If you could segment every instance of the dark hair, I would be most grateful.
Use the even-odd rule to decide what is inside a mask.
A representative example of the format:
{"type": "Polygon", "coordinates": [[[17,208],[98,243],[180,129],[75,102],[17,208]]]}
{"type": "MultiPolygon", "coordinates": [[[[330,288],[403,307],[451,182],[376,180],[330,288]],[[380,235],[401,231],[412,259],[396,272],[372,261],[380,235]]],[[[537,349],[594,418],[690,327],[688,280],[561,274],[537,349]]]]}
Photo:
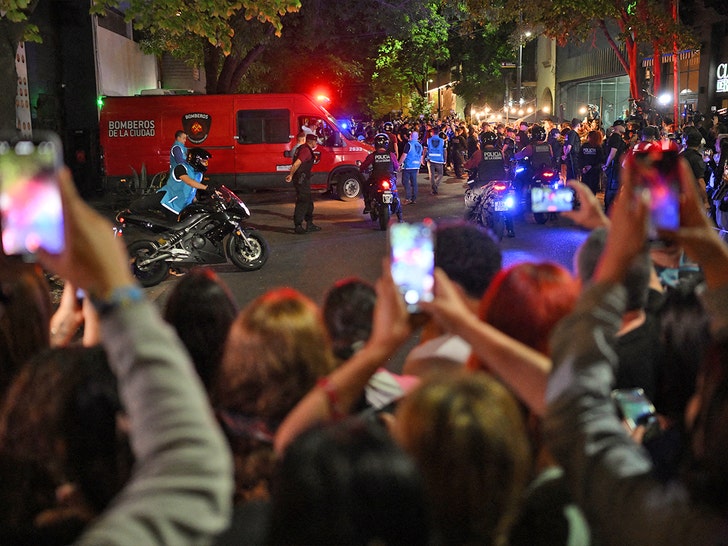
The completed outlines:
{"type": "Polygon", "coordinates": [[[436,266],[441,267],[450,278],[461,286],[470,297],[480,299],[493,278],[502,267],[502,255],[500,249],[487,230],[466,222],[455,222],[439,226],[436,232],[435,261],[436,266]]]}
{"type": "MultiPolygon", "coordinates": [[[[16,378],[0,410],[0,444],[3,456],[13,458],[25,465],[34,465],[43,470],[55,487],[66,482],[77,484],[84,499],[96,514],[102,512],[130,476],[133,458],[125,437],[118,435],[117,418],[122,409],[117,392],[115,378],[108,367],[106,354],[101,347],[75,347],[46,350],[28,361],[16,378]]],[[[46,486],[41,482],[33,495],[44,494],[46,486]]]]}
{"type": "Polygon", "coordinates": [[[17,280],[0,282],[0,401],[21,366],[32,356],[50,346],[50,320],[52,313],[52,307],[48,286],[42,274],[34,269],[21,275],[17,280]]]}
{"type": "Polygon", "coordinates": [[[424,487],[417,466],[393,441],[381,426],[367,420],[351,418],[337,424],[313,428],[303,433],[288,447],[273,481],[272,508],[269,544],[380,544],[393,545],[428,544],[429,532],[424,487]]]}
{"type": "Polygon", "coordinates": [[[209,268],[194,268],[177,283],[169,296],[164,309],[164,319],[174,327],[191,356],[197,372],[206,388],[210,389],[218,373],[227,335],[238,312],[238,307],[229,289],[219,277],[209,268]]]}
{"type": "Polygon", "coordinates": [[[175,133],[175,139],[179,138],[181,136],[186,134],[187,133],[183,130],[177,130],[175,133]]]}
{"type": "Polygon", "coordinates": [[[334,353],[340,360],[345,360],[352,356],[369,337],[371,333],[374,307],[376,300],[376,292],[372,285],[360,279],[354,278],[347,278],[339,281],[329,290],[324,299],[322,310],[324,322],[332,342],[334,353]]]}

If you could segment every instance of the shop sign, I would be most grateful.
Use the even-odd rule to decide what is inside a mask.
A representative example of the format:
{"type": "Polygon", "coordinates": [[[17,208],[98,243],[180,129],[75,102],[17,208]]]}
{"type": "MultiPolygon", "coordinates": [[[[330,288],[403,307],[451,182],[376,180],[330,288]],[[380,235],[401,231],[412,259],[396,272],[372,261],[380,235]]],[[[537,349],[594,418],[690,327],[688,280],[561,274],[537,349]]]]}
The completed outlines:
{"type": "Polygon", "coordinates": [[[722,63],[718,65],[716,72],[717,79],[716,86],[716,92],[728,92],[728,63],[722,63]]]}

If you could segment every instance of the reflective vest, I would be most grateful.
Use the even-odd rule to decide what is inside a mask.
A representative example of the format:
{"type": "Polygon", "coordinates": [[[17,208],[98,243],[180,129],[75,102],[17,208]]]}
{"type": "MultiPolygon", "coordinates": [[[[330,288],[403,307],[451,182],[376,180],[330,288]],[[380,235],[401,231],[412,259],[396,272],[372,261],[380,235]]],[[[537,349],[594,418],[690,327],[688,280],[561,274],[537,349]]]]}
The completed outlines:
{"type": "Polygon", "coordinates": [[[443,164],[445,163],[444,146],[444,141],[437,136],[433,136],[427,141],[428,151],[428,158],[430,162],[443,164]]]}
{"type": "Polygon", "coordinates": [[[404,169],[419,169],[421,163],[423,148],[419,142],[415,140],[408,141],[409,149],[404,160],[404,169]]]}

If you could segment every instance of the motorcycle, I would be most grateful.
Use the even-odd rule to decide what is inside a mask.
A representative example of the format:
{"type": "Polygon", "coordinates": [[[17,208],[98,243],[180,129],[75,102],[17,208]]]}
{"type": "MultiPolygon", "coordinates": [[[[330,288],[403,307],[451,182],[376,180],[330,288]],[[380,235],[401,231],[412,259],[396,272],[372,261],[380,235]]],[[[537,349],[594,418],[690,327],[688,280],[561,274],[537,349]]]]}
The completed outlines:
{"type": "MultiPolygon", "coordinates": [[[[544,165],[534,171],[528,187],[527,196],[528,208],[525,210],[532,210],[531,197],[533,188],[548,188],[557,189],[564,185],[561,180],[560,175],[555,169],[549,166],[544,165]]],[[[558,217],[556,213],[552,212],[534,212],[533,216],[536,223],[541,225],[546,223],[549,220],[554,220],[558,217]]]]}
{"type": "Polygon", "coordinates": [[[391,177],[387,174],[378,176],[371,184],[370,189],[370,217],[372,221],[378,222],[379,228],[383,231],[387,230],[391,216],[397,213],[400,208],[399,200],[397,192],[391,177]]]}
{"type": "MultiPolygon", "coordinates": [[[[509,180],[492,180],[479,187],[476,180],[469,180],[465,194],[466,216],[467,220],[488,228],[494,234],[498,241],[502,240],[508,224],[512,222],[511,215],[515,208],[517,200],[515,190],[509,180]]],[[[514,236],[511,231],[508,236],[514,236]]]]}
{"type": "Polygon", "coordinates": [[[262,235],[251,228],[244,226],[243,222],[250,217],[250,211],[239,197],[223,185],[208,193],[207,197],[184,208],[175,222],[153,214],[135,214],[128,211],[117,213],[115,229],[117,236],[122,236],[129,226],[135,226],[156,235],[151,238],[141,238],[128,244],[132,272],[143,287],[155,286],[166,278],[171,264],[205,264],[224,263],[229,259],[235,266],[246,271],[258,270],[265,264],[269,256],[269,247],[262,235]]]}
{"type": "MultiPolygon", "coordinates": [[[[514,161],[511,170],[511,177],[517,193],[520,194],[521,209],[526,212],[531,211],[531,193],[533,188],[546,187],[554,187],[554,184],[561,185],[560,173],[554,168],[544,163],[537,168],[532,167],[528,157],[514,161]]],[[[538,213],[533,213],[534,221],[538,224],[544,224],[551,218],[557,216],[552,213],[538,213]]]]}

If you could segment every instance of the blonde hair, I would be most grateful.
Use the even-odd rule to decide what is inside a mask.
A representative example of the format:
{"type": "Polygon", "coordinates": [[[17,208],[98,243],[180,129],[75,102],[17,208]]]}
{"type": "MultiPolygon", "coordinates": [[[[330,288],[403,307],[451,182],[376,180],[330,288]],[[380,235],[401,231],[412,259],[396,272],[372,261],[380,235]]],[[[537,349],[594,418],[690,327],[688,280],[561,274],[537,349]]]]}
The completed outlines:
{"type": "Polygon", "coordinates": [[[463,371],[455,374],[433,374],[401,402],[397,412],[396,437],[420,465],[428,491],[437,542],[453,544],[503,544],[517,512],[518,502],[530,478],[531,466],[530,447],[521,412],[515,399],[498,381],[484,374],[469,374],[463,371]]]}

